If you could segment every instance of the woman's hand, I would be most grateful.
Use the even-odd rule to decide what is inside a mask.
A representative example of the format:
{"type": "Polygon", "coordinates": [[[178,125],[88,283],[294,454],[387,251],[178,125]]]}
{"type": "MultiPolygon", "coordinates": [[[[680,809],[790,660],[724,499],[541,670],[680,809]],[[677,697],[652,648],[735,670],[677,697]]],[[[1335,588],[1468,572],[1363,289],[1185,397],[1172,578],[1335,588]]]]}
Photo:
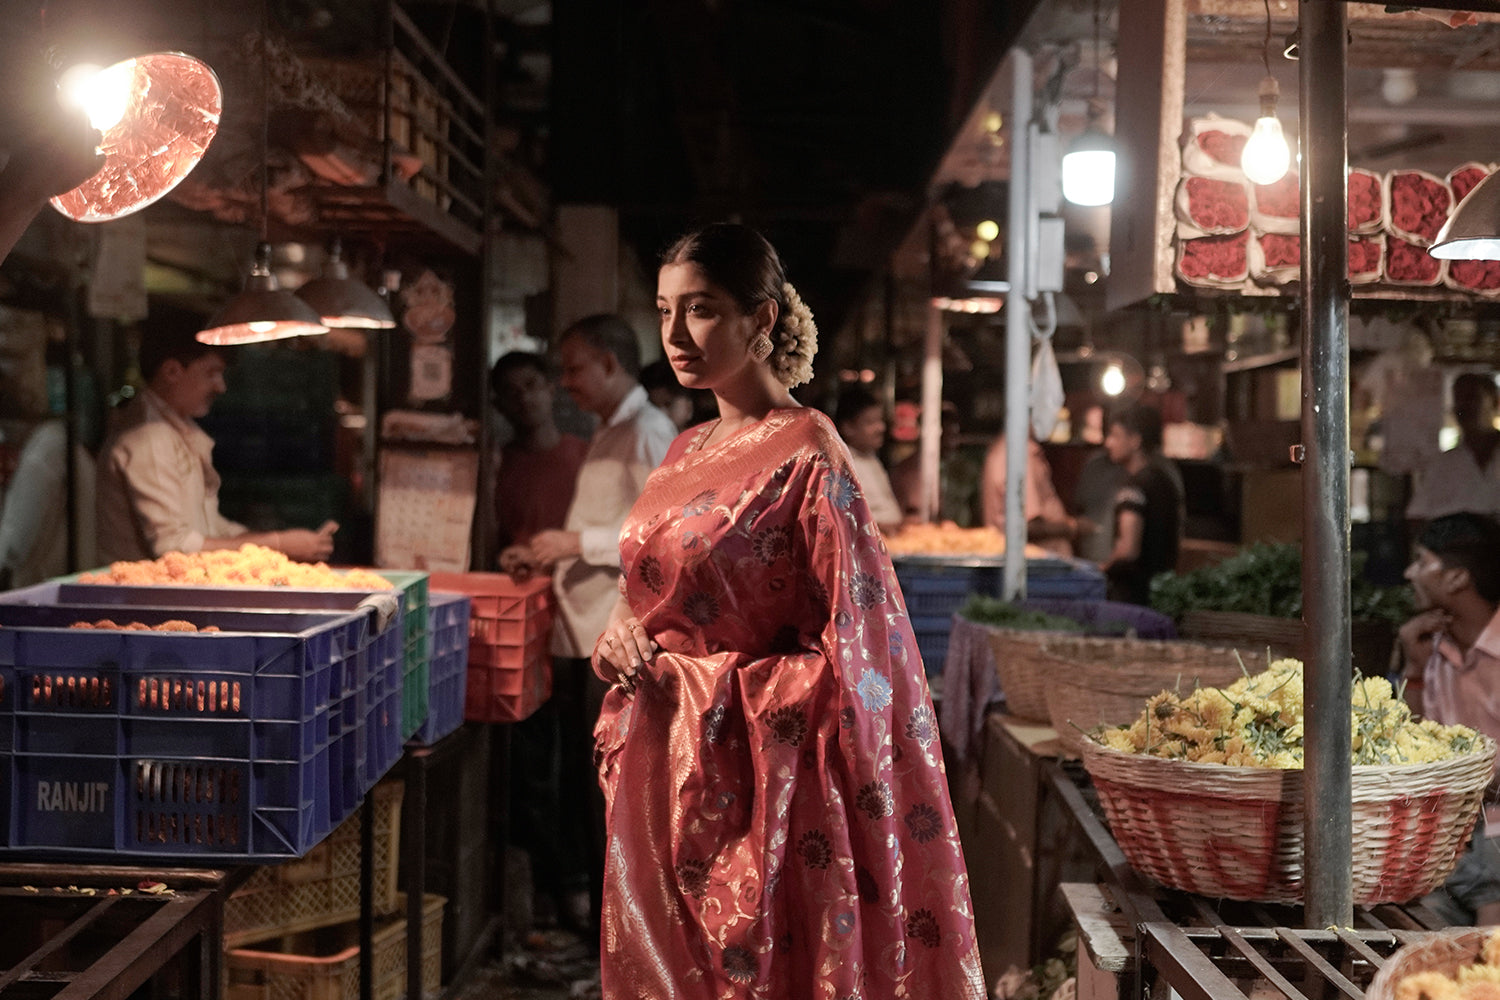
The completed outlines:
{"type": "Polygon", "coordinates": [[[659,647],[649,636],[638,618],[631,616],[612,620],[597,642],[593,654],[593,668],[597,676],[609,683],[620,687],[628,693],[634,692],[637,673],[654,657],[659,647]]]}

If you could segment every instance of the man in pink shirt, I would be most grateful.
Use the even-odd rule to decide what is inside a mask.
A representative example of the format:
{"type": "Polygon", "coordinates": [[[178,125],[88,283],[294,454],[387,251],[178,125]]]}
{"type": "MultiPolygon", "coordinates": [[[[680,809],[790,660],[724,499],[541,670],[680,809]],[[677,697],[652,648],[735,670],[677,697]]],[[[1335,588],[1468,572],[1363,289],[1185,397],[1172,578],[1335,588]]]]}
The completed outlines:
{"type": "MultiPolygon", "coordinates": [[[[1399,634],[1406,662],[1407,698],[1413,710],[1444,724],[1462,724],[1500,740],[1500,523],[1485,515],[1465,512],[1438,517],[1428,524],[1418,539],[1416,557],[1404,573],[1413,588],[1417,614],[1402,627],[1399,634]]],[[[1471,846],[1442,890],[1430,903],[1456,923],[1500,924],[1500,809],[1488,794],[1486,812],[1471,846]]]]}

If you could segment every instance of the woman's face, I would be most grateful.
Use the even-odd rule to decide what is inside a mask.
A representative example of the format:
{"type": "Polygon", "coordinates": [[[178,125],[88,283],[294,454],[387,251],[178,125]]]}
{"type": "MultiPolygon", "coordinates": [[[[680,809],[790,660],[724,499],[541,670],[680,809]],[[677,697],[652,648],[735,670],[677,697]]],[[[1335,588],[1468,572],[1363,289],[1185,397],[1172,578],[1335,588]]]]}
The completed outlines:
{"type": "Polygon", "coordinates": [[[657,302],[660,319],[663,350],[680,383],[687,388],[712,388],[739,377],[753,374],[751,368],[756,363],[748,353],[748,346],[758,329],[757,315],[746,315],[725,290],[709,281],[698,266],[690,263],[670,263],[659,271],[657,302]]]}

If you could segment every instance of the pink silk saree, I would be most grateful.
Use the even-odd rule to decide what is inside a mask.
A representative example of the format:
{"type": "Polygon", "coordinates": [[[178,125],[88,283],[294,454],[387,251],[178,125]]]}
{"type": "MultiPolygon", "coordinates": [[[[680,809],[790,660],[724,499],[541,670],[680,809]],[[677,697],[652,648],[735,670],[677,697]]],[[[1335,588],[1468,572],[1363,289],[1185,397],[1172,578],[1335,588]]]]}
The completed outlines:
{"type": "Polygon", "coordinates": [[[893,570],[832,424],[817,410],[779,410],[706,453],[693,449],[705,427],[682,434],[651,477],[622,531],[622,591],[660,650],[631,695],[612,688],[596,728],[598,761],[609,812],[601,970],[605,1000],[705,1000],[709,998],[978,1000],[984,996],[967,876],[951,807],[931,698],[893,570]]]}

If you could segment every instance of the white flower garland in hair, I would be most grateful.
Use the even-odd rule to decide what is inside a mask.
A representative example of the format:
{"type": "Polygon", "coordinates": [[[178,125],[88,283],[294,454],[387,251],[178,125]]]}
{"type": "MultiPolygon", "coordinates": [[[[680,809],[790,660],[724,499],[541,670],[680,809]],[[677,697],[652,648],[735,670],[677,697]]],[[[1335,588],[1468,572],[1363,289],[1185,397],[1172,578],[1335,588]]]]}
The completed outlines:
{"type": "Polygon", "coordinates": [[[787,310],[778,323],[775,333],[776,344],[769,363],[778,381],[789,388],[811,381],[813,373],[812,361],[817,351],[817,330],[811,311],[790,283],[786,282],[781,286],[787,302],[787,310]]]}

